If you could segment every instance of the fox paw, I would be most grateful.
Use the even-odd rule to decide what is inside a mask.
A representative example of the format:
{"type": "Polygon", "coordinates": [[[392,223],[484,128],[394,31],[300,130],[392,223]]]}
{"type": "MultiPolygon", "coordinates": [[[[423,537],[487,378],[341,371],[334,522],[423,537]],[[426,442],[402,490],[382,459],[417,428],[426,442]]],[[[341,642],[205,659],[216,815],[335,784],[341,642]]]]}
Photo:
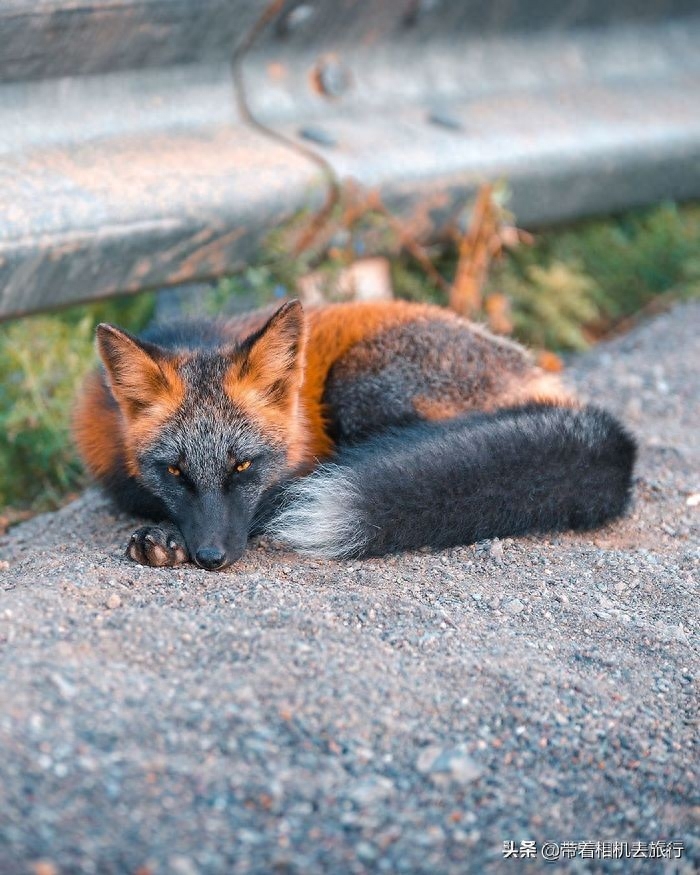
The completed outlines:
{"type": "Polygon", "coordinates": [[[143,565],[158,567],[169,567],[178,565],[189,560],[189,554],[181,534],[175,527],[151,526],[145,526],[138,529],[132,534],[126,550],[127,557],[143,565]]]}

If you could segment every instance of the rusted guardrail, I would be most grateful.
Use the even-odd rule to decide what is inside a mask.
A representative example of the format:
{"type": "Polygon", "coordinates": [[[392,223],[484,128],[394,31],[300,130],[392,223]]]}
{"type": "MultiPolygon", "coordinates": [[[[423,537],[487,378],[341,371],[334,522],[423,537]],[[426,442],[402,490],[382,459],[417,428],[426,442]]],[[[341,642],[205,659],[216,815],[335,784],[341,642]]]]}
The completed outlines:
{"type": "Polygon", "coordinates": [[[506,178],[512,190],[512,205],[521,222],[541,223],[668,198],[700,197],[700,18],[696,0],[621,0],[615,4],[594,0],[495,0],[491,3],[405,0],[390,2],[258,2],[243,0],[0,0],[0,318],[95,297],[213,277],[234,268],[250,255],[264,230],[301,206],[321,202],[327,171],[378,187],[393,208],[408,210],[421,200],[445,214],[485,179],[506,178]],[[322,156],[322,165],[308,158],[309,149],[322,156]]]}

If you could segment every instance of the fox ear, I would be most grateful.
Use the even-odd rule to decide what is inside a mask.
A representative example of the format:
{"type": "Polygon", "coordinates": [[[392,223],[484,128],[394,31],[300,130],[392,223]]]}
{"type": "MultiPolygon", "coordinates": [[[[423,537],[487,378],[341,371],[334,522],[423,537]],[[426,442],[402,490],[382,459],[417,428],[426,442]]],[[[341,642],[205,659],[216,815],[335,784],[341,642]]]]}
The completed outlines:
{"type": "Polygon", "coordinates": [[[237,394],[236,390],[243,386],[252,388],[269,402],[282,403],[288,399],[292,391],[298,389],[302,379],[304,363],[305,323],[302,305],[297,299],[285,304],[277,310],[263,327],[247,339],[241,351],[242,355],[229,371],[225,387],[230,394],[237,394]]]}
{"type": "Polygon", "coordinates": [[[104,364],[111,390],[125,416],[132,418],[151,410],[155,412],[170,407],[174,410],[179,404],[182,394],[182,384],[168,358],[167,353],[156,346],[136,339],[126,332],[110,324],[100,323],[96,330],[96,343],[98,352],[104,364]]]}

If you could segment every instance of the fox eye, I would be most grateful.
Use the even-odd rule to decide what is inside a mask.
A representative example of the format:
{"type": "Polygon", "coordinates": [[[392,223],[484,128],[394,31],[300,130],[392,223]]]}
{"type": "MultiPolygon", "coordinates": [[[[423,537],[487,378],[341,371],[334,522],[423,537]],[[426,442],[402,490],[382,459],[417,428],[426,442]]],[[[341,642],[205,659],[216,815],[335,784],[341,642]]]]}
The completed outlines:
{"type": "Polygon", "coordinates": [[[172,475],[173,476],[178,477],[182,474],[180,468],[174,465],[169,465],[167,468],[168,473],[172,475]]]}
{"type": "Polygon", "coordinates": [[[250,468],[253,463],[253,459],[241,459],[236,457],[235,452],[231,451],[228,458],[228,471],[232,474],[245,472],[250,468]]]}

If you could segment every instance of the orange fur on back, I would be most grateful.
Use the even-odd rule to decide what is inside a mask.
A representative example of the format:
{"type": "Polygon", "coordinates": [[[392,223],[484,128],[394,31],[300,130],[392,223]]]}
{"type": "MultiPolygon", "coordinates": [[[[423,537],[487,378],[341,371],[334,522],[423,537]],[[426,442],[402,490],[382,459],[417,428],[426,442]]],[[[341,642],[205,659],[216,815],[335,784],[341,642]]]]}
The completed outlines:
{"type": "Polygon", "coordinates": [[[350,302],[308,310],[308,332],[306,370],[301,394],[306,412],[309,430],[308,451],[310,461],[327,457],[333,451],[333,444],[327,433],[322,404],[322,400],[326,379],[333,364],[357,343],[375,336],[388,329],[420,319],[437,320],[450,320],[458,318],[452,313],[434,306],[401,301],[379,301],[375,302],[350,302]]]}

